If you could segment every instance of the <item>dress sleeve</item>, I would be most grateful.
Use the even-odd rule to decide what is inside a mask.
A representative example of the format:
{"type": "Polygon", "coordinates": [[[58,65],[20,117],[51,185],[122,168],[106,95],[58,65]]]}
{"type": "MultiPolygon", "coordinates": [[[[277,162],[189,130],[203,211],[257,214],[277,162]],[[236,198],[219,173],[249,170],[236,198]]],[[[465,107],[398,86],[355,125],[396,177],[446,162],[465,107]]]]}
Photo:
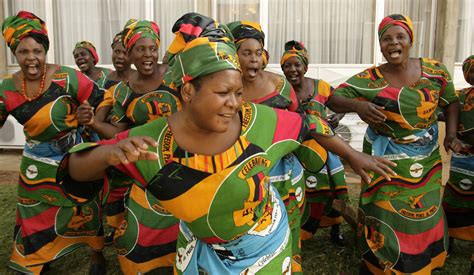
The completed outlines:
{"type": "Polygon", "coordinates": [[[457,95],[456,94],[454,85],[451,77],[449,72],[443,63],[439,63],[439,65],[444,72],[442,75],[443,75],[443,84],[439,93],[440,97],[439,106],[444,107],[455,101],[459,101],[459,99],[457,95]]]}
{"type": "Polygon", "coordinates": [[[97,108],[108,107],[108,106],[113,107],[114,102],[114,98],[113,96],[116,85],[113,85],[113,86],[106,90],[105,89],[103,99],[100,103],[97,108]]]}
{"type": "Polygon", "coordinates": [[[80,104],[86,100],[93,106],[96,107],[104,100],[104,90],[100,89],[96,83],[91,80],[85,75],[78,71],[74,71],[75,75],[75,83],[71,83],[71,92],[73,96],[78,102],[80,104]]]}
{"type": "Polygon", "coordinates": [[[103,190],[107,175],[118,170],[127,176],[137,180],[134,182],[145,188],[147,184],[146,182],[134,163],[123,165],[122,164],[109,167],[104,175],[104,179],[87,182],[79,182],[71,178],[68,171],[69,159],[72,154],[87,151],[102,145],[113,145],[126,138],[129,137],[129,130],[117,134],[113,139],[104,140],[94,143],[82,143],[75,146],[69,150],[68,154],[61,160],[56,177],[56,182],[61,185],[62,188],[70,200],[78,204],[82,204],[86,203],[94,198],[103,190]]]}

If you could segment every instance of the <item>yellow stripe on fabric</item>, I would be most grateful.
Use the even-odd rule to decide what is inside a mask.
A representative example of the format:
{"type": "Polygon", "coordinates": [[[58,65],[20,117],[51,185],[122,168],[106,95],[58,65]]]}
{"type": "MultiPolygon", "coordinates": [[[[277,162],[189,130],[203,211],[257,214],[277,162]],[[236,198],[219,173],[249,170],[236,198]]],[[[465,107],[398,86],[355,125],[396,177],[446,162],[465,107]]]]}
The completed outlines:
{"type": "Polygon", "coordinates": [[[27,178],[21,173],[20,172],[20,176],[22,180],[23,181],[28,184],[31,185],[39,184],[47,182],[56,182],[56,178],[41,178],[43,179],[32,181],[34,180],[30,180],[27,178]]]}
{"type": "Polygon", "coordinates": [[[43,133],[51,124],[50,111],[55,101],[51,102],[50,102],[44,106],[31,117],[24,125],[25,132],[29,135],[27,136],[33,137],[37,136],[43,133]],[[38,121],[42,121],[42,123],[38,123],[38,121]]]}
{"type": "Polygon", "coordinates": [[[221,183],[232,169],[218,174],[215,174],[204,179],[200,182],[189,189],[184,193],[174,199],[166,200],[162,200],[161,203],[164,208],[170,210],[174,216],[188,223],[190,223],[208,214],[208,212],[210,205],[213,201],[215,194],[221,183]],[[191,206],[192,203],[192,207],[184,207],[187,206],[191,206]]]}

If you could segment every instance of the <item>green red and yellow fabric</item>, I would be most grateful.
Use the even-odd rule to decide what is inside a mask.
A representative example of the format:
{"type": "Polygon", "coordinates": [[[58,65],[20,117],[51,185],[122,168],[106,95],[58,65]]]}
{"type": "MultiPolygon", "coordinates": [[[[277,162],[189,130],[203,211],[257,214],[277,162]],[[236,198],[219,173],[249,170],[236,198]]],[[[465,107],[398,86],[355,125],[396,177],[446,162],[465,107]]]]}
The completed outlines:
{"type": "Polygon", "coordinates": [[[235,46],[232,40],[232,35],[226,26],[218,23],[214,20],[196,13],[189,13],[182,16],[174,25],[172,29],[176,36],[170,45],[167,52],[169,68],[165,76],[165,84],[171,88],[175,89],[185,83],[190,81],[195,78],[223,70],[228,69],[240,70],[240,66],[236,52],[235,46]]]}
{"type": "Polygon", "coordinates": [[[226,24],[230,30],[234,38],[234,42],[236,45],[237,49],[239,49],[242,43],[249,39],[254,39],[258,41],[261,45],[263,50],[262,56],[263,62],[263,69],[268,65],[269,59],[269,52],[264,48],[265,44],[265,35],[259,23],[255,22],[247,21],[237,21],[226,24]]]}
{"type": "Polygon", "coordinates": [[[71,68],[61,66],[57,66],[51,84],[43,94],[34,100],[29,101],[17,90],[13,78],[9,77],[3,80],[0,85],[0,127],[4,124],[8,116],[12,115],[19,123],[23,125],[26,142],[20,166],[20,173],[18,189],[17,217],[15,229],[14,244],[9,266],[14,269],[23,272],[40,273],[42,265],[69,253],[81,246],[88,245],[95,249],[101,249],[103,245],[103,237],[101,221],[100,199],[96,196],[88,203],[80,206],[76,205],[56,182],[56,173],[60,160],[73,145],[82,141],[76,130],[78,126],[76,115],[76,109],[84,100],[88,100],[95,107],[102,100],[103,92],[83,74],[71,68]]]}
{"type": "Polygon", "coordinates": [[[155,43],[158,48],[160,44],[160,30],[158,26],[155,22],[146,20],[141,20],[129,19],[125,25],[122,34],[122,40],[125,47],[129,52],[140,38],[151,38],[155,43]]]}
{"type": "Polygon", "coordinates": [[[474,145],[469,143],[467,136],[471,136],[471,142],[474,134],[474,87],[472,86],[459,91],[459,97],[461,103],[459,117],[458,136],[461,140],[463,145],[461,151],[452,155],[450,170],[450,177],[445,188],[443,206],[446,214],[450,238],[451,237],[463,240],[474,241],[474,168],[474,145]]]}
{"type": "Polygon", "coordinates": [[[42,44],[47,52],[49,48],[49,40],[45,22],[34,14],[30,12],[26,11],[21,11],[16,15],[7,17],[2,24],[2,31],[5,38],[5,41],[10,49],[14,54],[16,48],[22,39],[28,37],[33,37],[37,42],[42,44]]]}
{"type": "MultiPolygon", "coordinates": [[[[302,240],[306,240],[311,239],[316,232],[318,228],[331,226],[342,222],[342,218],[339,213],[332,208],[332,203],[334,199],[348,200],[348,191],[345,179],[344,167],[341,162],[338,156],[329,153],[327,162],[324,168],[320,171],[316,173],[309,170],[305,170],[304,175],[304,179],[306,186],[306,203],[304,213],[302,218],[301,235],[302,240]]],[[[314,79],[314,89],[310,97],[306,100],[300,101],[299,108],[299,112],[318,116],[323,118],[327,118],[326,105],[333,91],[333,89],[330,84],[323,80],[318,79],[314,79]]]]}
{"type": "Polygon", "coordinates": [[[75,49],[82,48],[87,49],[93,58],[94,60],[94,65],[98,64],[99,60],[99,55],[98,57],[97,51],[95,47],[91,42],[87,41],[79,41],[81,42],[77,42],[74,48],[75,49]]]}
{"type": "Polygon", "coordinates": [[[383,35],[390,27],[395,26],[399,26],[406,30],[409,35],[411,43],[412,45],[414,41],[414,34],[413,24],[409,17],[399,14],[391,14],[393,15],[386,16],[381,22],[378,27],[378,33],[379,41],[383,35]]]}
{"type": "Polygon", "coordinates": [[[252,102],[269,106],[274,108],[283,109],[291,111],[298,111],[298,102],[295,91],[291,85],[288,81],[284,76],[279,76],[280,80],[278,84],[273,92],[263,97],[258,99],[252,100],[252,102]]]}
{"type": "MultiPolygon", "coordinates": [[[[107,76],[112,72],[113,72],[113,70],[108,68],[100,67],[96,67],[96,68],[100,69],[100,77],[95,81],[99,87],[100,88],[102,89],[106,89],[107,80],[107,76]]],[[[107,84],[110,85],[110,84],[111,83],[107,84]]]]}
{"type": "Polygon", "coordinates": [[[139,93],[132,90],[127,82],[122,81],[111,89],[113,96],[113,108],[111,112],[111,121],[118,123],[128,123],[129,128],[147,123],[161,117],[168,116],[181,109],[181,104],[179,100],[179,95],[173,90],[162,84],[153,91],[145,93],[139,93]]]}
{"type": "Polygon", "coordinates": [[[292,57],[296,57],[305,67],[305,71],[307,71],[309,62],[309,56],[307,50],[302,42],[296,41],[297,40],[292,40],[287,42],[286,41],[284,48],[284,52],[281,58],[280,63],[281,67],[283,68],[284,63],[290,58],[292,57]]]}
{"type": "MultiPolygon", "coordinates": [[[[119,261],[122,271],[126,274],[140,272],[144,273],[157,268],[167,266],[173,266],[175,261],[176,242],[178,234],[178,220],[162,208],[154,197],[150,195],[149,191],[132,184],[134,180],[119,171],[110,171],[108,175],[109,195],[107,202],[110,214],[119,214],[120,207],[113,206],[125,205],[125,215],[115,234],[114,239],[119,261]],[[125,188],[129,189],[128,194],[124,197],[121,191],[125,188]]],[[[113,104],[111,115],[111,121],[118,123],[127,123],[129,128],[145,124],[159,118],[169,116],[182,108],[176,92],[161,84],[156,90],[143,94],[133,91],[126,81],[122,81],[109,90],[113,104]]]]}
{"type": "Polygon", "coordinates": [[[471,55],[463,61],[462,69],[465,80],[472,85],[474,85],[472,82],[474,80],[470,80],[468,76],[469,72],[472,70],[474,70],[474,55],[471,55]]]}
{"type": "MultiPolygon", "coordinates": [[[[162,207],[186,224],[196,238],[184,243],[182,249],[189,250],[189,254],[195,253],[192,243],[196,241],[216,245],[237,240],[241,237],[265,236],[274,230],[272,226],[278,217],[272,215],[272,210],[279,201],[269,198],[269,171],[277,161],[300,146],[300,142],[313,134],[334,135],[326,122],[314,116],[306,116],[251,103],[244,103],[241,110],[242,124],[241,134],[233,146],[221,154],[210,156],[194,154],[180,148],[173,138],[173,134],[165,118],[161,118],[118,135],[114,140],[101,142],[101,144],[115,143],[127,137],[148,135],[157,141],[158,147],[154,148],[160,157],[158,161],[140,161],[126,166],[120,165],[116,167],[136,179],[136,183],[156,197],[162,207]]],[[[273,255],[264,263],[281,263],[266,272],[281,272],[283,262],[291,253],[273,255]]],[[[77,196],[86,189],[86,183],[71,184],[64,180],[65,189],[77,196]]],[[[229,260],[234,255],[219,254],[222,261],[229,260]]],[[[86,149],[87,145],[75,147],[71,152],[75,152],[86,149]]],[[[253,253],[256,265],[259,258],[268,256],[253,253]]],[[[183,265],[184,258],[177,257],[178,265],[183,265]]],[[[67,179],[67,175],[60,173],[60,179],[67,179]]],[[[237,272],[231,266],[226,267],[232,272],[237,272]]],[[[89,143],[89,148],[98,145],[89,143]]],[[[63,162],[67,168],[67,158],[63,162]]],[[[63,169],[62,173],[67,173],[67,169],[63,169]]],[[[249,248],[243,247],[246,253],[249,248]]]]}
{"type": "Polygon", "coordinates": [[[436,119],[437,107],[443,108],[449,104],[458,101],[450,75],[444,65],[434,60],[424,58],[420,59],[422,74],[419,80],[412,85],[396,88],[389,86],[378,67],[372,67],[352,77],[335,90],[334,94],[349,98],[368,101],[385,108],[381,111],[388,117],[382,124],[369,126],[365,136],[363,149],[366,153],[385,157],[398,165],[392,169],[398,174],[389,181],[377,174],[371,174],[371,183],[362,184],[359,208],[359,226],[358,233],[362,256],[371,271],[381,272],[387,270],[406,273],[423,274],[443,265],[446,258],[447,240],[447,228],[441,204],[441,161],[438,142],[438,129],[436,119]]]}

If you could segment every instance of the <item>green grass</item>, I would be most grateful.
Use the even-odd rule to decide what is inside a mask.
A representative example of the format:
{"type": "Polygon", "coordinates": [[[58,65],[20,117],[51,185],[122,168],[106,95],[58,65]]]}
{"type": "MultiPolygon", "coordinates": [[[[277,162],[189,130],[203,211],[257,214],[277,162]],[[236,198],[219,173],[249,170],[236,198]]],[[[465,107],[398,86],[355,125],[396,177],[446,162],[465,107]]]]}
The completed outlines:
{"type": "MultiPolygon", "coordinates": [[[[346,223],[342,227],[345,236],[348,241],[348,245],[344,248],[336,247],[329,242],[329,229],[322,229],[318,231],[315,237],[311,240],[303,242],[303,267],[306,274],[357,274],[359,261],[354,244],[354,233],[346,223]]],[[[13,229],[15,221],[16,184],[0,184],[0,220],[3,221],[0,225],[0,269],[0,274],[15,274],[5,266],[8,260],[11,250],[13,229]]],[[[82,248],[54,262],[51,266],[51,271],[46,274],[87,274],[89,263],[89,252],[87,248],[82,248]]],[[[467,242],[456,241],[453,252],[443,269],[436,274],[467,274],[470,267],[470,254],[472,250],[472,245],[467,242]]],[[[104,252],[107,259],[108,274],[122,274],[119,267],[114,251],[113,247],[106,247],[104,252]]],[[[355,192],[351,189],[352,205],[356,206],[355,192]]]]}

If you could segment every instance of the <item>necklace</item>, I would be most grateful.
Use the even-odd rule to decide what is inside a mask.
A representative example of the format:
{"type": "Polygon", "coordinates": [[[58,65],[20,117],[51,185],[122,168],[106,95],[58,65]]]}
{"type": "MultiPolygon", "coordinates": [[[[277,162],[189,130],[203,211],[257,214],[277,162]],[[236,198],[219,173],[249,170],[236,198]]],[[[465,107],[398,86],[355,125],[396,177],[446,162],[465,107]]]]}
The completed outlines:
{"type": "Polygon", "coordinates": [[[41,79],[40,86],[37,92],[31,97],[29,97],[26,90],[26,79],[23,74],[21,77],[22,82],[21,93],[28,101],[31,101],[39,97],[42,93],[45,85],[45,81],[46,75],[47,66],[45,63],[44,67],[43,72],[41,79]]]}

